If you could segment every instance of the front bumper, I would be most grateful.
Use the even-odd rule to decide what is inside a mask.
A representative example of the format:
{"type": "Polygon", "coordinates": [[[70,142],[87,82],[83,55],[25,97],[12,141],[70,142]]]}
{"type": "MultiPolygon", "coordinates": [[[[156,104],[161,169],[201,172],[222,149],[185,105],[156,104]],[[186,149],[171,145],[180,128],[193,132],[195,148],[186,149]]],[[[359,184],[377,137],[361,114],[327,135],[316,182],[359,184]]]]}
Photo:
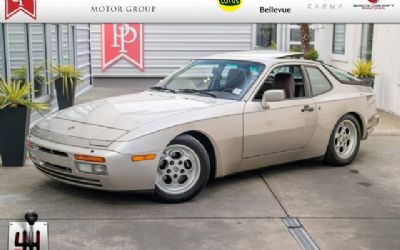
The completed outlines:
{"type": "Polygon", "coordinates": [[[143,190],[147,190],[154,189],[155,185],[156,171],[158,160],[158,156],[155,160],[138,162],[132,162],[131,155],[126,155],[112,151],[97,149],[84,148],[75,146],[65,145],[42,139],[33,135],[29,135],[27,139],[35,146],[28,148],[29,154],[36,168],[44,174],[52,178],[62,182],[82,187],[105,190],[116,191],[143,190]],[[107,175],[100,175],[83,173],[78,171],[75,164],[74,154],[92,155],[106,158],[107,175]]]}

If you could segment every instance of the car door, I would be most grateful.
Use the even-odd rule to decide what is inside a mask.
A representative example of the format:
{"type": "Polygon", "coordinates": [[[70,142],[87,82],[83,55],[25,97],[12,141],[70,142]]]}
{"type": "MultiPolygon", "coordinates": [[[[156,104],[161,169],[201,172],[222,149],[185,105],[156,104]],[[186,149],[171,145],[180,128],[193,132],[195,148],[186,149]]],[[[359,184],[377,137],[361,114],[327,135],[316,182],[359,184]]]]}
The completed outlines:
{"type": "Polygon", "coordinates": [[[245,107],[244,114],[244,139],[243,157],[248,158],[272,154],[304,148],[308,145],[313,135],[316,123],[316,107],[313,99],[311,93],[307,79],[305,75],[304,67],[300,65],[279,65],[270,71],[265,81],[261,86],[252,100],[248,101],[245,107]],[[287,71],[297,77],[296,84],[296,93],[294,97],[280,102],[269,102],[269,109],[264,109],[261,104],[262,93],[266,90],[270,89],[274,89],[274,74],[287,71]],[[304,91],[297,91],[302,87],[304,91]]]}

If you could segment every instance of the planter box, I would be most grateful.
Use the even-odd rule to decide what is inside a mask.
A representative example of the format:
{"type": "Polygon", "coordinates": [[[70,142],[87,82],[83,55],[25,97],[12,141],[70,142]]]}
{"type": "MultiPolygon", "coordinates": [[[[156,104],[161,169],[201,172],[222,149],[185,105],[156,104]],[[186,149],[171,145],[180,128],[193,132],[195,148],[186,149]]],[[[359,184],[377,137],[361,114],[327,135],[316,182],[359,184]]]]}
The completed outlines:
{"type": "Polygon", "coordinates": [[[23,166],[25,162],[26,153],[25,142],[26,137],[29,130],[30,118],[30,110],[25,107],[20,107],[16,108],[7,108],[0,110],[0,152],[3,166],[23,166]]]}
{"type": "Polygon", "coordinates": [[[73,106],[75,101],[76,83],[76,81],[74,82],[73,87],[72,89],[68,88],[68,94],[66,90],[63,90],[63,82],[61,78],[60,78],[56,80],[55,81],[55,86],[57,94],[57,100],[59,108],[59,110],[62,110],[73,106]]]}

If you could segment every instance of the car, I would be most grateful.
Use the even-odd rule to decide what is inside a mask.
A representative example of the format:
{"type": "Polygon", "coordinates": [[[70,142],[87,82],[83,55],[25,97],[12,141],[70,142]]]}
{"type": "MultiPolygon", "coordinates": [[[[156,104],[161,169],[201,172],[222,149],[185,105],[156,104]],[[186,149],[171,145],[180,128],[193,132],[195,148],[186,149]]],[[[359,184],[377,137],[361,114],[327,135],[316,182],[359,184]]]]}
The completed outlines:
{"type": "Polygon", "coordinates": [[[367,138],[379,121],[375,96],[372,88],[346,72],[319,62],[304,60],[299,53],[260,51],[246,51],[220,54],[193,61],[146,91],[86,103],[52,114],[35,125],[28,136],[26,144],[33,163],[40,172],[59,181],[82,187],[113,191],[152,190],[157,199],[164,202],[181,202],[189,200],[199,193],[209,180],[239,172],[311,158],[323,157],[325,163],[335,166],[344,166],[351,163],[357,155],[360,147],[360,141],[367,138]]]}

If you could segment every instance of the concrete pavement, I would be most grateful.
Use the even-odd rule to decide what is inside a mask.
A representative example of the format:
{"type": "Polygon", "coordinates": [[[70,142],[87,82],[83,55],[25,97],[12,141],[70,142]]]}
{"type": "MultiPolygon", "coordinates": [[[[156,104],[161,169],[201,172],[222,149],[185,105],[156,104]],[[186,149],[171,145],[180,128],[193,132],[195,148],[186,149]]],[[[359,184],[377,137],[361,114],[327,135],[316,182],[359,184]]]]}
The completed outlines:
{"type": "Polygon", "coordinates": [[[380,119],[380,124],[378,125],[373,133],[375,135],[384,135],[388,136],[395,135],[399,136],[400,134],[400,117],[383,111],[379,111],[380,119]]]}
{"type": "MultiPolygon", "coordinates": [[[[288,217],[297,218],[320,249],[400,249],[400,171],[399,165],[400,155],[400,136],[374,136],[362,143],[359,156],[352,165],[342,168],[335,168],[323,165],[319,160],[308,160],[240,174],[223,178],[209,184],[201,194],[192,201],[181,204],[161,204],[154,202],[149,194],[140,192],[115,193],[84,189],[63,184],[43,176],[29,162],[24,168],[8,168],[0,167],[0,249],[6,249],[8,221],[20,220],[25,212],[30,209],[37,210],[42,220],[49,221],[51,249],[261,249],[301,249],[281,219],[288,217]]],[[[106,81],[79,98],[79,102],[135,91],[140,88],[119,86],[118,90],[109,87],[110,82],[106,81]]],[[[143,88],[157,81],[153,79],[139,83],[143,88]]],[[[390,117],[396,122],[397,117],[390,117]]]]}
{"type": "Polygon", "coordinates": [[[0,168],[0,249],[5,249],[8,222],[21,219],[24,212],[30,208],[38,211],[42,219],[50,223],[50,243],[53,249],[97,249],[101,248],[106,249],[208,249],[212,246],[219,249],[300,249],[281,219],[288,216],[298,218],[317,245],[322,249],[397,249],[400,245],[400,183],[397,181],[400,177],[398,148],[388,146],[399,144],[400,137],[385,137],[373,136],[362,144],[360,155],[351,166],[343,168],[334,168],[326,166],[315,160],[309,160],[230,176],[209,184],[201,194],[192,201],[181,204],[160,204],[153,201],[149,194],[132,192],[122,193],[105,192],[78,188],[53,181],[42,175],[30,165],[23,168],[0,168]]]}

